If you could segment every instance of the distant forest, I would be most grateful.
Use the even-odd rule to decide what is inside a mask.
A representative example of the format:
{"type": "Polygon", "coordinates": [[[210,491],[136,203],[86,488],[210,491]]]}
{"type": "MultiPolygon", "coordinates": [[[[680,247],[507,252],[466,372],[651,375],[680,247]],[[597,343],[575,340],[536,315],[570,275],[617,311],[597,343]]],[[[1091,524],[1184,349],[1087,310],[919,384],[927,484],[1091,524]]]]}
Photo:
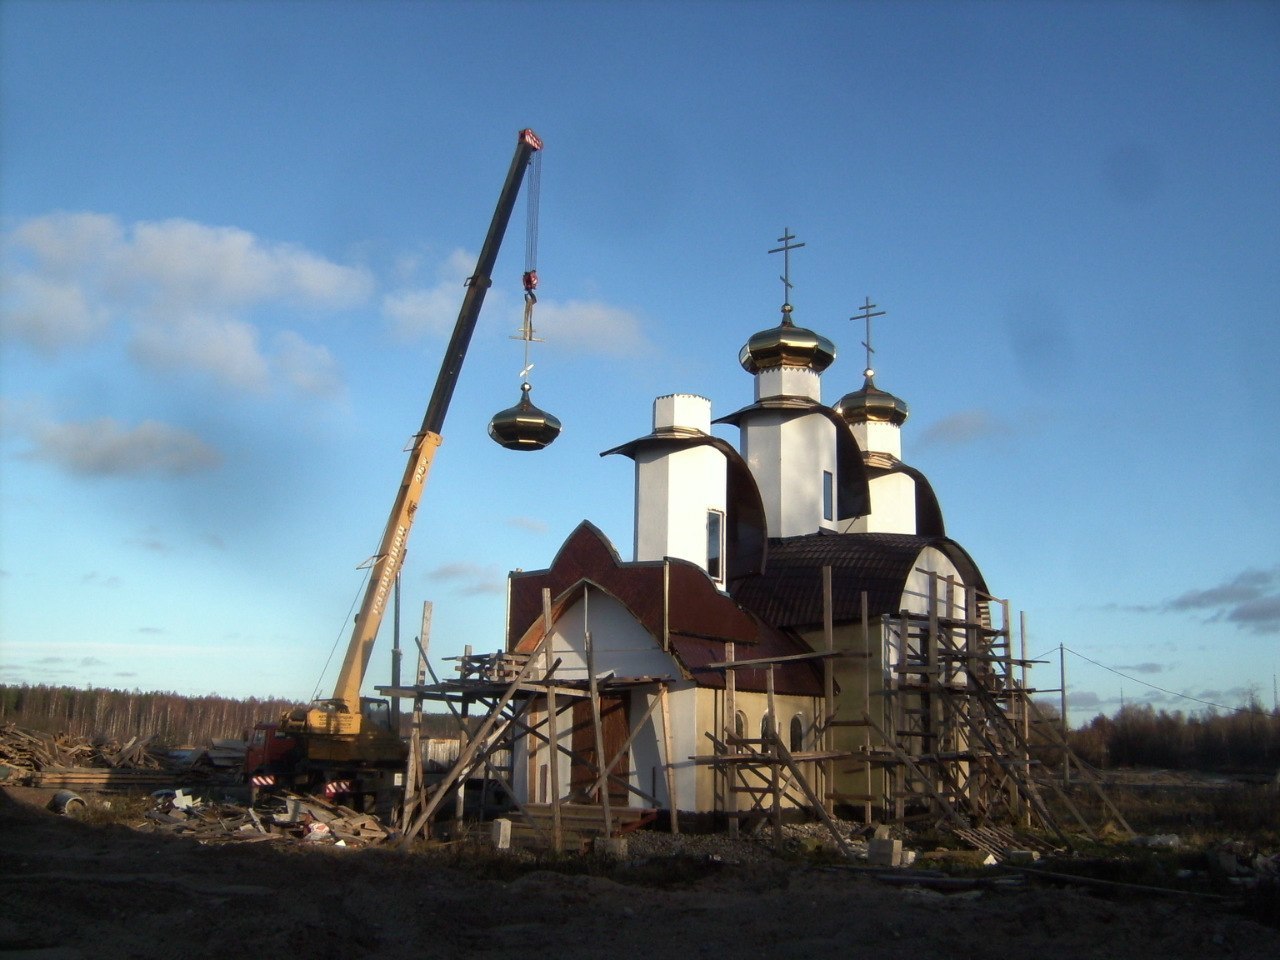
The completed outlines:
{"type": "Polygon", "coordinates": [[[1244,708],[1224,713],[1212,708],[1194,714],[1154,709],[1151,705],[1125,706],[1112,716],[1099,715],[1068,734],[1073,751],[1086,762],[1098,768],[1148,767],[1230,773],[1257,772],[1272,774],[1280,773],[1280,709],[1266,710],[1255,695],[1244,708]]]}
{"type": "MultiPolygon", "coordinates": [[[[0,686],[0,724],[11,723],[31,731],[121,740],[136,736],[155,738],[156,743],[172,746],[206,744],[212,740],[240,738],[259,721],[273,721],[297,703],[278,699],[234,699],[212,696],[191,698],[170,693],[28,685],[0,686]]],[[[1226,713],[1212,709],[1192,714],[1155,710],[1150,706],[1126,706],[1112,716],[1101,715],[1069,732],[1070,747],[1084,760],[1097,768],[1151,767],[1219,772],[1263,772],[1274,775],[1280,768],[1280,709],[1266,710],[1255,696],[1246,708],[1226,713]]],[[[446,714],[426,714],[423,733],[436,737],[453,736],[457,724],[446,714]]],[[[1037,751],[1046,764],[1055,762],[1050,751],[1037,751]]],[[[402,730],[408,732],[408,711],[402,717],[402,730]]],[[[1053,712],[1049,704],[1040,704],[1042,712],[1053,712]]]]}
{"type": "MultiPolygon", "coordinates": [[[[135,736],[152,738],[161,746],[204,745],[215,739],[239,739],[259,721],[277,721],[284,712],[300,704],[280,699],[234,699],[215,696],[189,697],[173,693],[132,691],[40,685],[0,685],[0,724],[13,723],[25,730],[123,741],[135,736]]],[[[433,716],[424,726],[430,736],[442,736],[456,728],[449,716],[433,716]]]]}

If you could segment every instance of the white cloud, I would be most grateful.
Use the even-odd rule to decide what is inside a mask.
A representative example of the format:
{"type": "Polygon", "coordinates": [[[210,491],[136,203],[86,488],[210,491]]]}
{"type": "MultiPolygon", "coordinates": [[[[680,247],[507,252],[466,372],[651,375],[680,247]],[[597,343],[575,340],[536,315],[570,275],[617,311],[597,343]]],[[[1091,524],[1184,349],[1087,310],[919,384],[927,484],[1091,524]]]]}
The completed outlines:
{"type": "Polygon", "coordinates": [[[299,391],[319,396],[333,396],[341,394],[343,387],[342,377],[337,364],[330,351],[324,346],[310,343],[293,331],[284,331],[276,336],[277,365],[286,381],[299,391]]]}
{"type": "Polygon", "coordinates": [[[548,525],[545,521],[531,517],[521,516],[509,517],[505,522],[507,525],[533,534],[544,534],[549,530],[548,525]]]}
{"type": "Polygon", "coordinates": [[[505,576],[496,566],[476,564],[464,561],[440,565],[428,574],[429,579],[436,581],[452,581],[457,584],[456,592],[465,595],[479,595],[501,593],[505,588],[505,576]]]}
{"type": "Polygon", "coordinates": [[[256,326],[239,319],[187,316],[160,323],[144,323],[137,325],[129,353],[142,365],[161,373],[178,373],[189,370],[202,371],[224,385],[256,392],[266,391],[270,381],[270,363],[259,349],[259,332],[256,326]]]}
{"type": "Polygon", "coordinates": [[[185,474],[216,467],[221,461],[220,454],[193,434],[156,421],[145,421],[130,429],[110,418],[72,423],[45,423],[33,425],[27,432],[34,448],[24,455],[26,459],[49,463],[79,475],[185,474]]]}
{"type": "Polygon", "coordinates": [[[562,304],[551,301],[539,301],[535,315],[535,323],[541,335],[554,342],[556,349],[582,353],[595,353],[619,357],[643,356],[652,352],[652,346],[643,334],[641,319],[631,311],[599,301],[568,301],[562,304]]]}
{"type": "Polygon", "coordinates": [[[80,286],[76,283],[32,274],[20,274],[3,278],[3,306],[0,310],[0,323],[5,337],[24,342],[45,354],[55,354],[64,348],[83,344],[95,339],[109,324],[109,312],[102,308],[91,306],[80,286]]]}
{"type": "Polygon", "coordinates": [[[923,431],[918,441],[920,448],[934,446],[959,446],[982,442],[1008,435],[1012,432],[1012,426],[985,410],[974,409],[959,412],[936,422],[923,431]]]}
{"type": "Polygon", "coordinates": [[[1249,569],[1222,583],[1205,588],[1190,590],[1164,603],[1163,609],[1167,611],[1206,611],[1209,622],[1225,620],[1257,633],[1280,633],[1280,566],[1269,569],[1249,569]]]}
{"type": "MultiPolygon", "coordinates": [[[[388,293],[383,299],[382,308],[385,318],[390,322],[393,333],[400,339],[411,340],[427,335],[442,336],[450,332],[456,320],[465,291],[464,283],[474,270],[476,257],[461,249],[455,249],[437,269],[437,284],[428,288],[404,288],[388,293]]],[[[486,294],[486,299],[494,294],[491,289],[486,294]]],[[[401,271],[407,267],[401,263],[401,271]]]]}
{"type": "Polygon", "coordinates": [[[238,389],[265,390],[276,373],[295,388],[318,393],[333,393],[336,369],[320,348],[305,349],[300,337],[282,342],[278,369],[262,351],[260,329],[247,314],[265,308],[348,309],[369,301],[375,280],[367,269],[338,264],[293,245],[268,243],[240,228],[211,226],[180,219],[123,225],[114,217],[92,213],[59,213],[24,221],[6,236],[0,280],[4,288],[2,335],[48,353],[85,344],[106,331],[114,320],[128,328],[134,357],[152,370],[205,372],[221,383],[238,389]]]}

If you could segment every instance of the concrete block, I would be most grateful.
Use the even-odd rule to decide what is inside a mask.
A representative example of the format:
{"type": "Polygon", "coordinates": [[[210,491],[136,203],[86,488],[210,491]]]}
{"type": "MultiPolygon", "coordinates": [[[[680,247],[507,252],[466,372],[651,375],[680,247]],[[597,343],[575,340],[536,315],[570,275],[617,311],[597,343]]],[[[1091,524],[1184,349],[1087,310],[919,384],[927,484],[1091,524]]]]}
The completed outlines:
{"type": "Polygon", "coordinates": [[[594,839],[593,849],[596,854],[613,860],[622,860],[627,857],[628,849],[627,837],[623,837],[598,837],[594,839]]]}
{"type": "Polygon", "coordinates": [[[873,838],[868,845],[868,861],[871,865],[895,867],[901,865],[902,859],[902,841],[898,839],[886,838],[873,838]]]}
{"type": "Polygon", "coordinates": [[[510,819],[500,818],[491,822],[491,834],[494,847],[499,850],[508,850],[511,846],[511,831],[512,825],[510,819]]]}

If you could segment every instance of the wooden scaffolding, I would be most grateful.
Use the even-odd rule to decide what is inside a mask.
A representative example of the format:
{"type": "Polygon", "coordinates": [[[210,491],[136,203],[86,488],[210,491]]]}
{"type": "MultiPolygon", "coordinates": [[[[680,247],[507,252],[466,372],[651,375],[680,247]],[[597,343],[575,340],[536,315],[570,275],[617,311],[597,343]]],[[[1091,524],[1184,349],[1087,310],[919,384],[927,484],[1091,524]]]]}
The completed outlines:
{"type": "MultiPolygon", "coordinates": [[[[400,826],[406,840],[429,836],[433,819],[452,799],[455,818],[462,819],[466,783],[478,780],[482,791],[497,783],[515,809],[518,831],[558,852],[598,837],[614,837],[654,820],[661,803],[620,774],[634,739],[656,713],[660,713],[664,748],[662,759],[671,811],[671,830],[679,832],[668,693],[672,677],[596,677],[589,632],[586,637],[588,667],[586,680],[561,680],[556,675],[561,663],[552,657],[550,592],[543,590],[544,637],[532,652],[472,655],[469,648],[457,661],[458,677],[441,681],[427,661],[425,644],[419,641],[419,682],[412,687],[382,689],[385,694],[413,698],[415,715],[400,826]],[[441,776],[429,777],[423,768],[418,721],[424,701],[443,702],[458,722],[461,741],[457,760],[441,776]],[[547,803],[520,802],[512,779],[516,741],[523,739],[532,749],[548,753],[547,803]],[[601,701],[622,692],[644,694],[647,707],[622,743],[606,745],[601,701]],[[575,766],[584,782],[577,795],[562,793],[560,770],[575,766]],[[585,711],[586,720],[574,720],[585,711]],[[585,741],[585,749],[573,745],[585,741]]],[[[428,636],[430,607],[424,611],[423,637],[428,636]]]]}
{"type": "MultiPolygon", "coordinates": [[[[1129,830],[1091,770],[1072,755],[1057,726],[1039,714],[1028,687],[1025,642],[1016,656],[1008,602],[966,587],[953,577],[926,571],[924,612],[903,611],[871,620],[863,594],[860,624],[845,625],[838,645],[832,620],[832,570],[823,569],[824,639],[812,653],[740,661],[728,642],[724,661],[707,665],[725,672],[720,731],[706,731],[707,752],[685,759],[715,768],[719,809],[732,833],[771,824],[775,844],[781,844],[784,810],[796,808],[826,823],[838,849],[851,853],[833,814],[848,810],[870,823],[938,826],[1001,858],[1011,851],[1038,845],[1020,829],[1037,828],[1070,845],[1049,798],[1090,838],[1097,832],[1040,766],[1035,749],[1048,742],[1094,790],[1117,826],[1129,830]],[[786,739],[774,719],[755,738],[735,727],[736,670],[765,670],[768,718],[778,717],[773,691],[774,667],[800,659],[821,666],[823,690],[812,725],[801,737],[786,739]],[[860,689],[836,689],[836,666],[842,662],[859,664],[860,689]],[[851,776],[858,792],[840,788],[851,776]]],[[[532,652],[457,657],[459,676],[442,682],[431,670],[421,644],[418,684],[383,692],[412,699],[417,717],[425,700],[443,702],[459,722],[462,740],[457,761],[443,775],[428,779],[422,770],[416,723],[400,825],[407,839],[428,835],[432,819],[452,799],[461,818],[466,783],[499,784],[519,812],[519,831],[559,852],[585,836],[614,836],[654,819],[664,803],[626,777],[633,740],[661,712],[661,763],[672,832],[680,831],[667,677],[598,677],[586,632],[587,679],[560,680],[549,641],[552,635],[550,592],[543,590],[543,637],[532,652]],[[519,802],[513,780],[514,745],[522,738],[529,751],[546,751],[548,774],[536,787],[544,803],[519,802]],[[623,741],[606,744],[601,700],[624,693],[646,697],[646,707],[623,741]],[[561,790],[561,770],[577,767],[578,790],[572,795],[561,790]]]]}
{"type": "Polygon", "coordinates": [[[874,691],[863,718],[871,735],[864,762],[883,771],[885,810],[893,821],[931,820],[996,855],[1027,839],[1011,832],[1016,827],[1033,827],[1051,834],[1066,846],[1070,842],[1055,810],[1064,811],[1084,835],[1094,839],[1096,831],[1043,768],[1036,749],[1048,743],[1068,757],[1121,829],[1130,830],[1091,770],[1072,755],[1056,724],[1047,722],[1033,701],[1025,677],[1032,662],[1026,658],[1024,632],[1021,650],[1016,655],[1008,602],[960,585],[954,577],[928,573],[927,612],[883,616],[880,623],[881,657],[884,667],[883,704],[874,705],[874,691]]]}
{"type": "Polygon", "coordinates": [[[860,624],[845,630],[844,645],[837,648],[832,620],[832,571],[823,569],[823,649],[801,657],[735,661],[731,644],[726,661],[711,666],[726,670],[725,727],[719,736],[707,734],[713,750],[695,760],[718,768],[730,830],[771,822],[778,843],[784,806],[802,807],[828,824],[839,846],[845,847],[830,817],[836,809],[861,816],[863,823],[939,826],[1001,859],[1012,849],[1045,846],[1019,830],[1034,828],[1069,846],[1068,835],[1051,809],[1063,810],[1083,835],[1093,838],[1096,832],[1037,759],[1038,747],[1051,746],[1095,792],[1119,829],[1130,829],[1106,795],[1096,774],[1072,754],[1057,725],[1040,714],[1028,686],[1025,635],[1016,655],[1008,602],[963,586],[956,578],[921,569],[928,585],[922,614],[904,610],[871,622],[863,593],[860,624]],[[766,728],[757,739],[732,728],[735,669],[769,669],[782,659],[817,659],[823,664],[824,704],[812,738],[814,751],[790,752],[778,729],[766,728]],[[834,669],[839,661],[859,663],[857,689],[835,690],[834,669]],[[860,785],[856,793],[839,787],[851,773],[860,785]]]}

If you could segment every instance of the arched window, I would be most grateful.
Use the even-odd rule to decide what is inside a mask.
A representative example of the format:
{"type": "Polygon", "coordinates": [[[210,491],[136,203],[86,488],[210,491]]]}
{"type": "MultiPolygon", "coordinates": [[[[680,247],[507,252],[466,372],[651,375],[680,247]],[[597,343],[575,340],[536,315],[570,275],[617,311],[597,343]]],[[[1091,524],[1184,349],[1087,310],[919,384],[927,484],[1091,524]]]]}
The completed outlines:
{"type": "MultiPolygon", "coordinates": [[[[745,713],[738,711],[734,714],[733,731],[736,738],[745,739],[747,735],[747,719],[745,713]]],[[[735,744],[731,748],[735,753],[743,750],[740,744],[735,744]]]]}
{"type": "Polygon", "coordinates": [[[774,720],[772,714],[766,712],[761,719],[761,738],[766,740],[772,737],[775,729],[774,720]]]}
{"type": "Polygon", "coordinates": [[[789,733],[789,750],[793,752],[800,752],[803,748],[805,725],[805,720],[803,714],[797,714],[791,719],[789,733]]]}

